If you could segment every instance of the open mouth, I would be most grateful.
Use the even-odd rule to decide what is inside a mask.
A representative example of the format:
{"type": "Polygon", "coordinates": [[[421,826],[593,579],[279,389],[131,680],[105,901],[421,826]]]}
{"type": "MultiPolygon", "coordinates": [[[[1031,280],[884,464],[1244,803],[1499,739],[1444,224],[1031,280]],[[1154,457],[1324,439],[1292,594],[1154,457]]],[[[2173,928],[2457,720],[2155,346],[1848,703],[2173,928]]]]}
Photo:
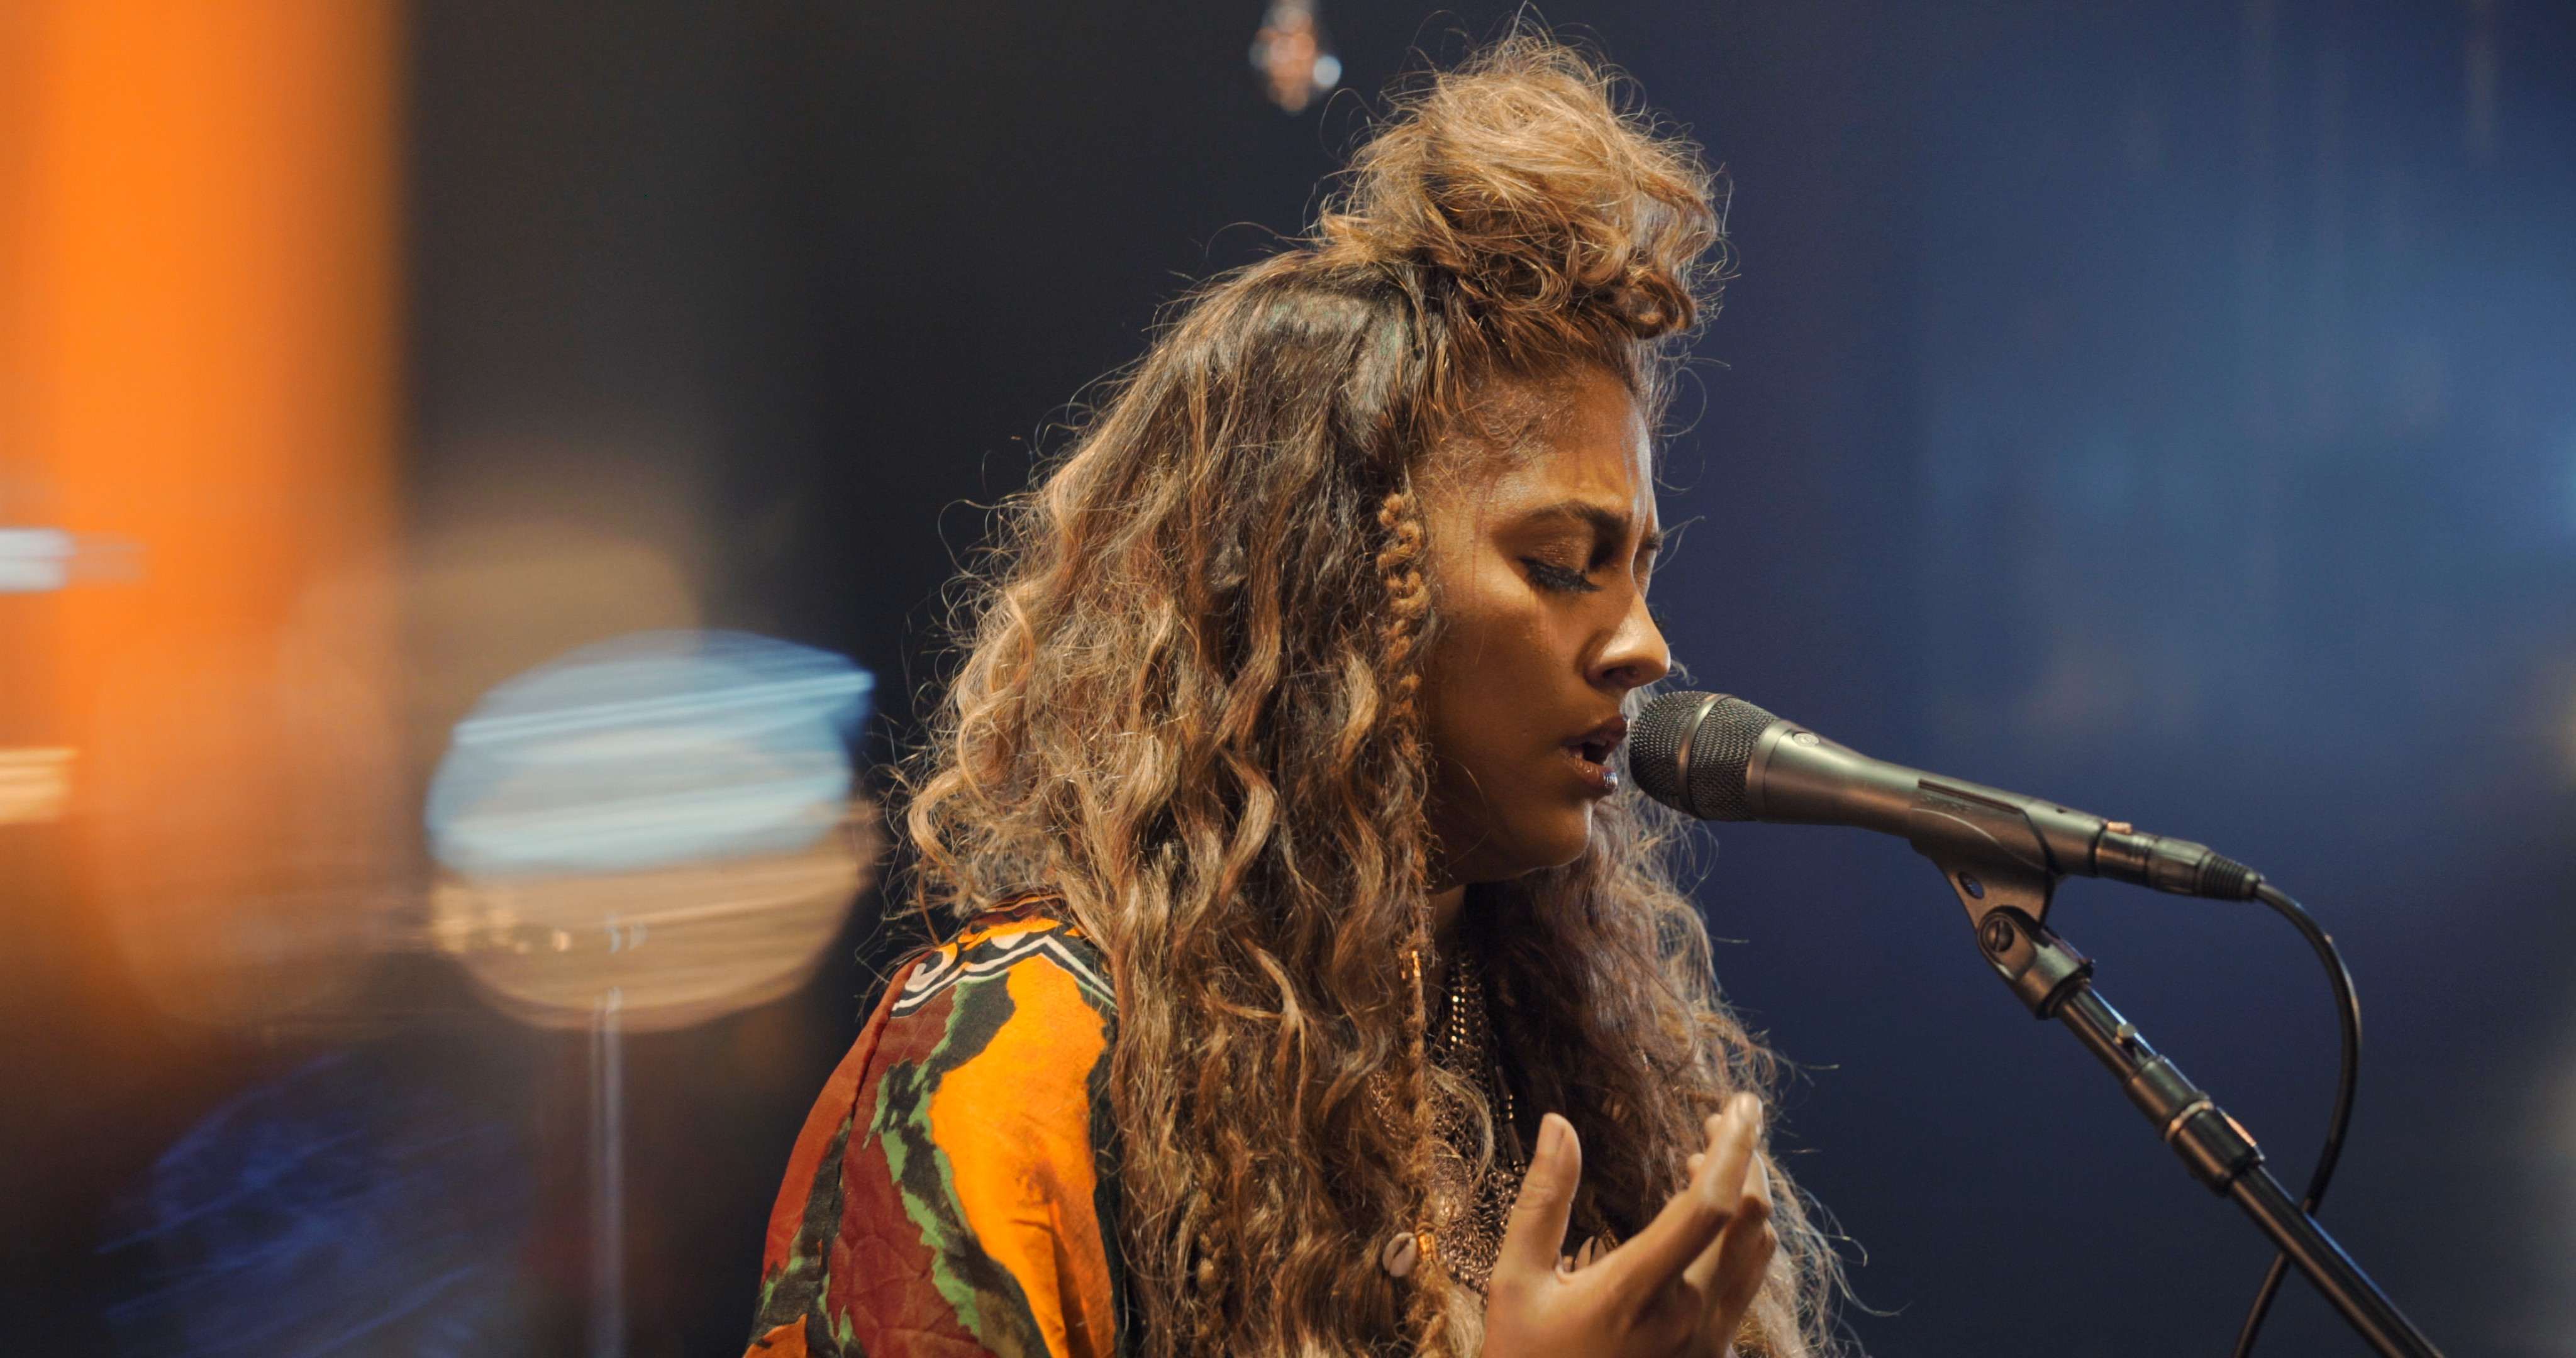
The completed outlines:
{"type": "Polygon", "coordinates": [[[1625,718],[1614,718],[1565,744],[1564,748],[1586,778],[1606,790],[1615,789],[1620,779],[1609,763],[1628,732],[1625,718]]]}

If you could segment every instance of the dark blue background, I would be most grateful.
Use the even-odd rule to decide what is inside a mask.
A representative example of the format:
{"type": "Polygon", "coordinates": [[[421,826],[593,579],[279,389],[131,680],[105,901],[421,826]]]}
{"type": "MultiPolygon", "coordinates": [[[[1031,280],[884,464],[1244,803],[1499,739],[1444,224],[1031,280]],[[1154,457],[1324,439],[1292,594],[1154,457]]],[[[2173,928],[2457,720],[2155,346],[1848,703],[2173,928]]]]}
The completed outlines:
{"type": "MultiPolygon", "coordinates": [[[[1600,1],[1545,15],[1608,51],[1730,171],[1741,274],[1705,339],[1664,510],[1688,527],[1657,594],[1700,685],[1739,692],[1872,753],[2036,793],[2221,847],[2305,899],[2346,947],[2368,1015],[2360,1116],[2326,1221],[2454,1357],[2576,1353],[2576,929],[2576,9],[2530,0],[2177,0],[1915,6],[1886,0],[1600,1]]],[[[522,512],[575,526],[611,513],[600,478],[647,474],[688,486],[704,531],[708,622],[842,650],[881,676],[880,759],[916,717],[939,589],[1088,381],[1137,355],[1159,304],[1301,227],[1368,106],[1349,94],[1296,118],[1267,106],[1245,64],[1257,1],[1042,6],[978,0],[437,0],[414,8],[409,76],[410,492],[424,516],[459,486],[524,485],[522,512]]],[[[1856,1333],[1885,1355],[2223,1353],[2266,1254],[2235,1210],[2196,1188],[2088,1058],[1993,983],[1940,882],[1900,844],[1847,831],[1729,827],[1704,890],[1728,990],[1798,1066],[1783,1145],[1855,1243],[1856,1333]]],[[[730,1358],[748,1323],[768,1198],[806,1104],[852,1034],[885,938],[871,899],[816,983],[789,1001],[628,1047],[630,1352],[730,1358]]],[[[102,1047],[29,1029],[8,1058],[51,1115],[9,1153],[9,1352],[83,1352],[138,1284],[113,1249],[188,1130],[347,1036],[102,1047]]],[[[2080,883],[2062,893],[2057,925],[2099,961],[2102,989],[2304,1178],[2331,1091],[2333,1027],[2324,984],[2292,932],[2260,911],[2080,883]]],[[[526,1164],[527,1218],[482,1211],[473,1231],[507,1230],[521,1352],[584,1353],[586,1047],[489,1015],[442,964],[414,957],[383,968],[366,1070],[429,1089],[526,1164]]],[[[1492,33],[1507,10],[1352,3],[1324,11],[1356,91],[1492,33]]],[[[2362,1351],[2296,1281],[2265,1353],[2362,1351]]]]}
{"type": "MultiPolygon", "coordinates": [[[[1918,6],[1857,1],[1624,3],[1555,6],[1545,17],[1597,42],[1730,170],[1742,274],[1700,348],[1705,409],[1671,448],[1668,519],[1692,523],[1659,588],[1681,654],[1704,685],[1745,693],[1868,750],[2218,843],[2309,901],[2347,948],[2369,1016],[2363,1100],[2330,1223],[2453,1354],[2576,1354],[2576,1090],[2568,904],[2576,854],[2576,23],[2562,7],[2381,0],[1918,6]]],[[[690,468],[728,521],[721,620],[839,647],[886,674],[893,729],[909,718],[934,592],[1087,380],[1134,357],[1159,303],[1301,226],[1366,107],[1351,96],[1294,119],[1261,103],[1241,57],[1258,5],[772,4],[737,9],[453,3],[425,11],[417,60],[420,474],[433,489],[484,427],[591,429],[645,413],[704,431],[690,468]]],[[[2200,1192],[2066,1035],[2031,1022],[1986,974],[1939,882],[1900,845],[1850,833],[1732,828],[1705,890],[1728,987],[1804,1071],[1789,1104],[1798,1171],[1866,1253],[1857,1331],[1884,1353],[2221,1353],[2266,1255],[2232,1208],[2200,1192]]],[[[2257,911],[2079,884],[2058,919],[2100,961],[2103,989],[2304,1177],[2331,1090],[2333,1028],[2323,980],[2291,931],[2257,911]]],[[[1356,91],[1492,32],[1505,9],[1337,5],[1324,13],[1356,91]]],[[[2302,1284],[2291,1285],[2270,1353],[2358,1351],[2302,1284]]],[[[738,1148],[746,1188],[774,1165],[802,1102],[791,1088],[738,1148]]],[[[863,978],[840,973],[809,995],[810,1022],[847,1029],[863,978]]],[[[752,1199],[740,1227],[690,1257],[749,1283],[752,1199]]]]}

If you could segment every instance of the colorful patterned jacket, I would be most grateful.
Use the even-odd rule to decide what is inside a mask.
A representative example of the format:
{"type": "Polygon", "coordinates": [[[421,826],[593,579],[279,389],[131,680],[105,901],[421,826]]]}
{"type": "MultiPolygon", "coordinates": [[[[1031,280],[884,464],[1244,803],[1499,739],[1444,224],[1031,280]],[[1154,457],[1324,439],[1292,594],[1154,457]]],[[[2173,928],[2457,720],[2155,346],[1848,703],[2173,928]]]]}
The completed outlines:
{"type": "Polygon", "coordinates": [[[979,917],[954,941],[904,967],[816,1103],[793,1150],[767,1233],[760,1304],[747,1358],[1115,1358],[1129,1338],[1116,1233],[1118,1190],[1106,1149],[1112,1145],[1107,1085],[1115,1002],[1096,949],[1074,928],[1027,900],[979,917]]]}

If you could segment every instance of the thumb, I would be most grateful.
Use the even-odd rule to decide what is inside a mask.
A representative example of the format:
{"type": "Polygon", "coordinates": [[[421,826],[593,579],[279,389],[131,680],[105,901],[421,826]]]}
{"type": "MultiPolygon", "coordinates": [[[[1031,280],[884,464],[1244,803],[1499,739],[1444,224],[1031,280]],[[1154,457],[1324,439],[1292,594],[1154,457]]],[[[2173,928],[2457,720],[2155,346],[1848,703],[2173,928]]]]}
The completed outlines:
{"type": "Polygon", "coordinates": [[[1555,1270],[1581,1173],[1581,1148],[1572,1124],[1555,1112],[1543,1116],[1537,1144],[1519,1194],[1511,1209],[1497,1256],[1497,1269],[1544,1276],[1555,1270]]]}

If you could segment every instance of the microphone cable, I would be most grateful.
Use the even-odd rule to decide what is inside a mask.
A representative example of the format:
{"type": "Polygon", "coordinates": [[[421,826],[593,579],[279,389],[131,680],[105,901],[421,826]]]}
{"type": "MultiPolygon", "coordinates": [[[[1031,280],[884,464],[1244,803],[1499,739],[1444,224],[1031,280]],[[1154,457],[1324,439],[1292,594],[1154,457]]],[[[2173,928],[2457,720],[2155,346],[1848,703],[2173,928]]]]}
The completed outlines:
{"type": "MultiPolygon", "coordinates": [[[[2361,1036],[2360,1013],[2351,977],[2331,937],[2296,900],[2259,880],[2253,895],[2290,922],[2306,940],[2326,972],[2336,1002],[2340,1032],[2340,1056],[2337,1087],[2327,1133],[2301,1202],[2302,1211],[2313,1216],[2324,1198],[2344,1144],[2354,1104],[2361,1036]]],[[[2289,1266],[2288,1254],[2276,1252],[2242,1325],[2232,1358],[2249,1358],[2289,1266]]]]}

